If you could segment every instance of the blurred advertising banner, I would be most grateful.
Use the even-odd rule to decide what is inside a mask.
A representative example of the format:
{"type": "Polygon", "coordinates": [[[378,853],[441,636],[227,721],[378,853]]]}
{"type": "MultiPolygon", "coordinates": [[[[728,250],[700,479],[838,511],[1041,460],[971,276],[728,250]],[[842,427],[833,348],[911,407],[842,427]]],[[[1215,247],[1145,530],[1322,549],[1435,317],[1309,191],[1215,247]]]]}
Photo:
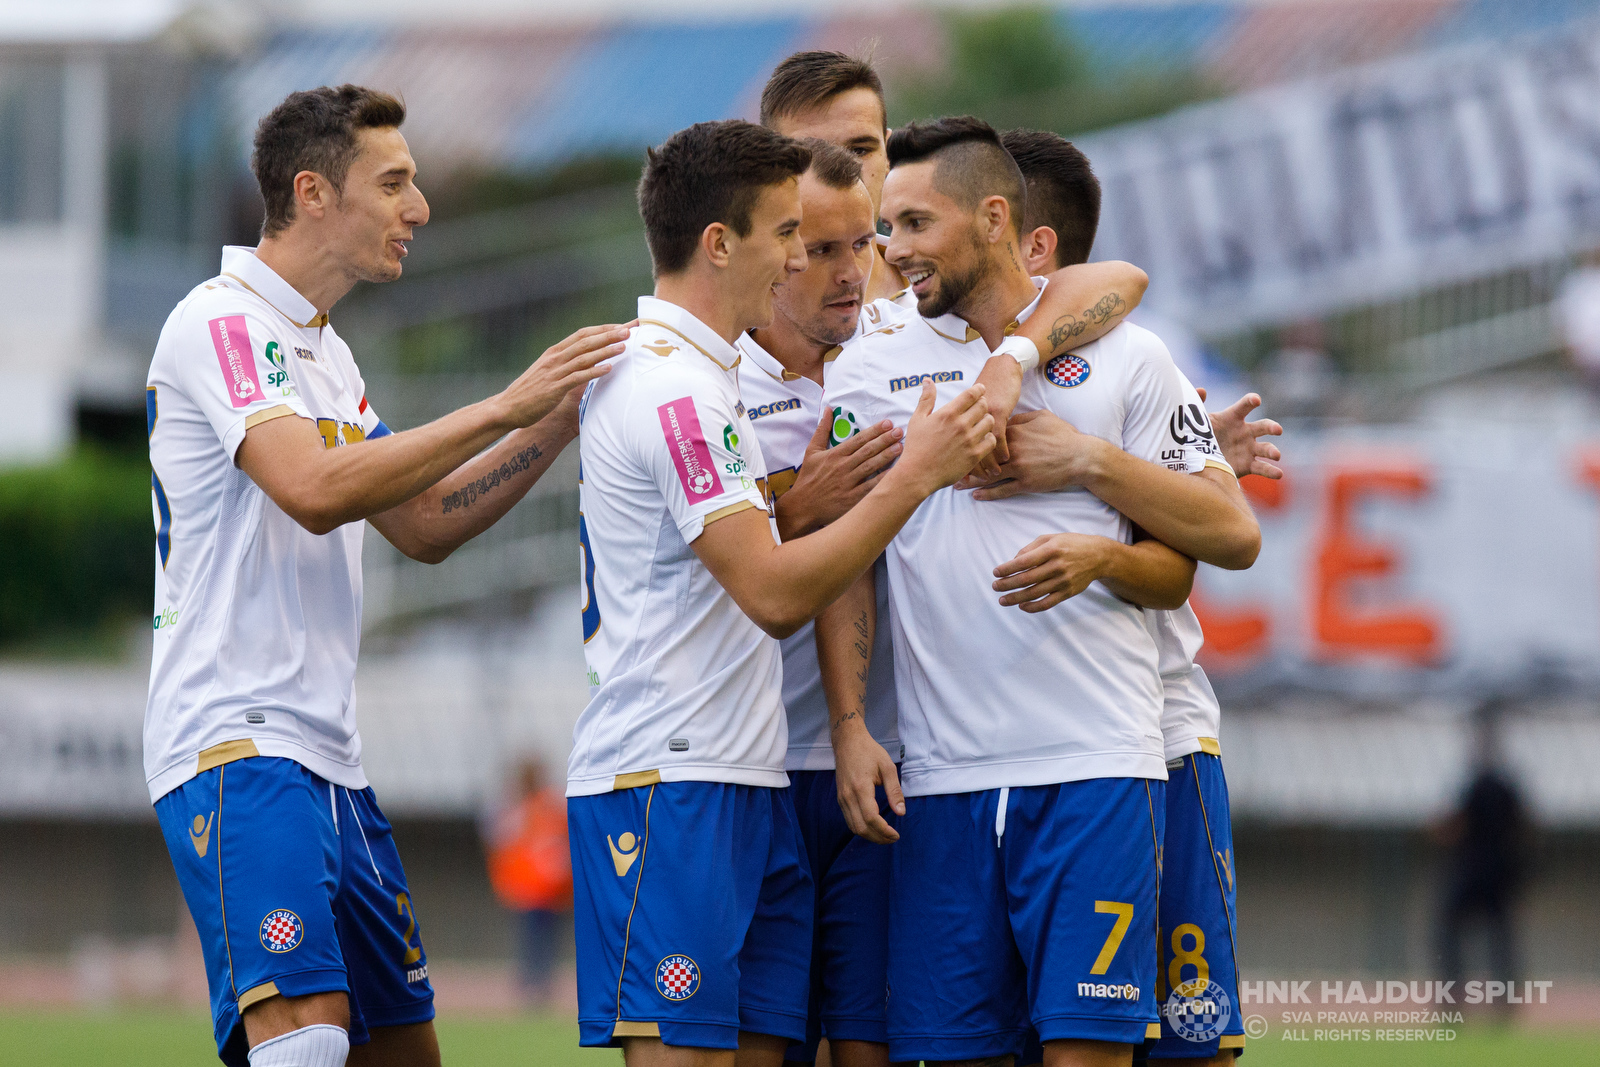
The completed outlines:
{"type": "Polygon", "coordinates": [[[1600,243],[1600,23],[1589,22],[1555,36],[1439,50],[1198,106],[1079,141],[1105,187],[1097,256],[1138,262],[1154,280],[1147,303],[1205,334],[1294,319],[1553,258],[1600,243]]]}
{"type": "Polygon", "coordinates": [[[1237,573],[1203,567],[1192,598],[1207,634],[1201,661],[1220,684],[1294,684],[1378,700],[1436,693],[1519,695],[1535,680],[1559,680],[1591,687],[1600,677],[1600,436],[1561,440],[1533,426],[1483,423],[1295,435],[1293,458],[1281,483],[1252,477],[1242,480],[1262,523],[1263,549],[1253,569],[1237,573]]]}

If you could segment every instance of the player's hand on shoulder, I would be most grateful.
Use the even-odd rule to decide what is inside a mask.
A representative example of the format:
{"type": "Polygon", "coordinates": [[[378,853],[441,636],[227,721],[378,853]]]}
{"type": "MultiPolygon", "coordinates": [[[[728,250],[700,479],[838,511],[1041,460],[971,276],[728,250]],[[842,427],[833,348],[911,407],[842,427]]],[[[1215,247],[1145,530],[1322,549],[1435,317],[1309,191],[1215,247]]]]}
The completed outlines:
{"type": "Polygon", "coordinates": [[[994,477],[975,473],[958,483],[958,489],[976,489],[975,497],[980,500],[997,500],[1028,493],[1057,491],[1081,484],[1083,465],[1102,442],[1080,432],[1071,424],[1048,411],[1036,410],[1013,416],[1008,428],[1010,455],[994,477]]]}
{"type": "Polygon", "coordinates": [[[859,721],[835,723],[833,746],[835,755],[837,795],[841,810],[851,831],[873,843],[888,844],[898,840],[900,835],[886,820],[878,805],[876,790],[881,784],[890,807],[901,816],[905,810],[904,798],[893,759],[859,721]]]}
{"type": "Polygon", "coordinates": [[[984,398],[985,386],[976,383],[942,407],[935,409],[937,390],[932,382],[924,381],[918,405],[908,423],[901,462],[894,469],[905,471],[904,477],[919,479],[919,488],[929,493],[954,483],[973,468],[979,459],[995,448],[994,417],[990,415],[984,398]]]}
{"type": "Polygon", "coordinates": [[[602,362],[623,352],[630,325],[607,324],[580,329],[549,349],[497,397],[504,409],[507,421],[518,427],[532,425],[554,410],[575,390],[579,390],[590,381],[608,372],[610,365],[602,362]]]}
{"type": "MultiPolygon", "coordinates": [[[[1275,480],[1283,477],[1283,470],[1275,464],[1281,459],[1281,451],[1264,437],[1283,435],[1282,426],[1270,418],[1247,422],[1249,415],[1263,402],[1257,393],[1248,393],[1223,411],[1208,414],[1219,447],[1225,459],[1239,478],[1251,473],[1275,480]]],[[[1204,401],[1206,391],[1196,390],[1204,401]]]]}
{"type": "Polygon", "coordinates": [[[835,521],[869,493],[881,475],[900,455],[904,433],[885,420],[857,431],[847,440],[830,449],[829,442],[834,417],[832,409],[827,409],[805,452],[804,459],[794,484],[778,501],[779,526],[785,540],[804,535],[835,521]]]}
{"type": "Polygon", "coordinates": [[[1083,534],[1060,533],[1038,537],[1027,545],[1014,558],[994,568],[993,590],[1005,594],[999,599],[1002,606],[1019,606],[1024,612],[1035,613],[1047,610],[1080,593],[1104,574],[1108,565],[1112,542],[1107,538],[1083,534]]]}

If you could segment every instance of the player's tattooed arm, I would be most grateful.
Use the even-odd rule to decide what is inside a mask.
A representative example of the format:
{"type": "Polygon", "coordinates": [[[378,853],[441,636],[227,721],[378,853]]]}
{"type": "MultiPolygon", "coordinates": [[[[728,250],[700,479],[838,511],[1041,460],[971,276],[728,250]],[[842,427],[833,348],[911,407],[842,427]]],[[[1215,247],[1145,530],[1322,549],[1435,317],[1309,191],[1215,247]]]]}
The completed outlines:
{"type": "MultiPolygon", "coordinates": [[[[1033,342],[1042,362],[1101,337],[1115,327],[1141,300],[1149,280],[1141,269],[1121,261],[1069,265],[1049,275],[1049,281],[1033,314],[1015,332],[1033,342]]],[[[1015,359],[1003,355],[988,359],[976,382],[985,385],[990,412],[995,416],[997,444],[993,452],[978,463],[977,474],[991,480],[999,477],[999,468],[1010,458],[1006,424],[1020,396],[1023,372],[1015,359]]]]}
{"type": "Polygon", "coordinates": [[[1145,272],[1131,264],[1118,260],[1068,266],[1052,273],[1035,313],[1015,331],[1035,343],[1042,362],[1102,337],[1122,321],[1141,301],[1148,283],[1145,272]]]}
{"type": "Polygon", "coordinates": [[[530,444],[525,448],[518,451],[498,467],[472,481],[467,482],[452,492],[446,490],[440,501],[440,514],[448,514],[454,511],[470,507],[477,503],[480,497],[486,497],[504,485],[511,485],[514,475],[529,471],[534,460],[542,458],[544,454],[537,444],[530,444]]]}
{"type": "Polygon", "coordinates": [[[1091,327],[1099,327],[1113,321],[1120,321],[1127,313],[1126,301],[1118,292],[1109,292],[1104,295],[1092,306],[1078,314],[1068,313],[1062,315],[1053,322],[1046,336],[1048,351],[1041,345],[1041,358],[1047,358],[1087,343],[1083,338],[1091,327]]]}
{"type": "Polygon", "coordinates": [[[818,616],[815,629],[818,655],[829,712],[830,738],[835,755],[838,801],[850,830],[876,843],[891,843],[899,836],[879,811],[875,791],[881,785],[896,814],[904,814],[904,802],[893,759],[865,728],[867,678],[871,662],[876,619],[875,569],[869,569],[848,591],[818,616]]]}

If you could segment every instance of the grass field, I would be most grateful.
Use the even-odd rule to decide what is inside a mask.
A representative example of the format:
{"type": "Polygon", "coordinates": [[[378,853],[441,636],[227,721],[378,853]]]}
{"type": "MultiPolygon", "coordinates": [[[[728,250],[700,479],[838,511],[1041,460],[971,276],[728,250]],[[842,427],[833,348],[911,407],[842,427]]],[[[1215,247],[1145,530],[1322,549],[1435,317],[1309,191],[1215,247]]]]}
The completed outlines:
{"type": "MultiPolygon", "coordinates": [[[[0,1013],[0,1062],[37,1067],[206,1067],[217,1064],[205,1016],[187,1014],[50,1012],[0,1013]]],[[[1445,1044],[1284,1043],[1275,1032],[1249,1046],[1249,1067],[1492,1067],[1600,1067],[1600,1031],[1528,1032],[1469,1027],[1461,1029],[1457,1040],[1445,1044]]],[[[438,1024],[445,1061],[455,1067],[617,1067],[621,1056],[615,1051],[577,1049],[575,1024],[566,1019],[534,1018],[523,1020],[457,1018],[438,1024]]]]}

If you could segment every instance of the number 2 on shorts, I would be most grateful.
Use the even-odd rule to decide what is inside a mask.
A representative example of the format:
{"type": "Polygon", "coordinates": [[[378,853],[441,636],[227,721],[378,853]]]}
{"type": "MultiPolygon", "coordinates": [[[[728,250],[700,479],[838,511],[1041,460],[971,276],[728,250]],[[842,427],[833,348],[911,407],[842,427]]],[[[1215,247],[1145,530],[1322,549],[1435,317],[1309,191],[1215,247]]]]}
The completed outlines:
{"type": "Polygon", "coordinates": [[[1117,917],[1090,971],[1091,975],[1102,975],[1107,973],[1111,963],[1123,940],[1133,918],[1134,906],[1130,903],[1103,901],[1095,901],[1095,912],[1103,914],[1115,914],[1117,917]]]}

